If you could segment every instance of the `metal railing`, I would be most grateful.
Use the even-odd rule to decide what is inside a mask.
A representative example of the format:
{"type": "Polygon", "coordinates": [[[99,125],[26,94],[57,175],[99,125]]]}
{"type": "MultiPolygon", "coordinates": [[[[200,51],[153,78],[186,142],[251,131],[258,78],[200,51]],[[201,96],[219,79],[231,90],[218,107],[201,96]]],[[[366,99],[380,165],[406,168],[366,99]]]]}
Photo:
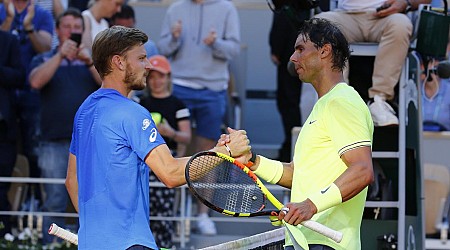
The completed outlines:
{"type": "MultiPolygon", "coordinates": [[[[196,217],[190,215],[192,200],[190,195],[188,195],[188,186],[184,185],[176,188],[179,192],[179,206],[178,210],[180,215],[175,214],[173,217],[161,216],[150,216],[150,221],[173,221],[180,223],[179,237],[174,240],[179,243],[182,248],[186,247],[186,244],[189,239],[187,236],[186,225],[190,225],[190,222],[200,220],[196,217]]],[[[17,216],[24,216],[28,217],[28,221],[32,220],[36,216],[47,216],[58,217],[77,218],[79,214],[75,213],[47,212],[37,211],[31,210],[33,211],[0,211],[0,215],[17,216]]],[[[66,179],[44,178],[16,177],[0,177],[0,182],[38,184],[64,184],[66,179]]],[[[238,222],[242,223],[242,219],[233,217],[223,216],[225,217],[211,217],[211,220],[218,222],[238,222]]],[[[246,222],[253,223],[267,223],[267,218],[257,218],[246,218],[246,222]]],[[[269,185],[268,183],[267,188],[271,191],[287,191],[288,189],[275,185],[269,185]]],[[[150,187],[166,187],[161,182],[149,182],[150,187]]],[[[287,201],[287,196],[288,192],[284,192],[283,198],[283,202],[287,201]]],[[[47,229],[43,229],[44,233],[47,229]]]]}

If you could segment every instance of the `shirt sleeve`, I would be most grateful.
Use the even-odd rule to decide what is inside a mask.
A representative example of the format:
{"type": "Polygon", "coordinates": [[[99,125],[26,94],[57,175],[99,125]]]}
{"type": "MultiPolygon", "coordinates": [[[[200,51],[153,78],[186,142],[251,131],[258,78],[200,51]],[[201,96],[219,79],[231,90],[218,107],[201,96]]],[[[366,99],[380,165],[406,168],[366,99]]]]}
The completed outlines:
{"type": "Polygon", "coordinates": [[[361,147],[372,146],[371,126],[367,116],[367,108],[360,105],[356,105],[345,98],[335,98],[328,103],[327,109],[327,113],[324,117],[327,128],[330,132],[331,139],[334,145],[336,152],[341,156],[347,151],[361,147]]]}
{"type": "Polygon", "coordinates": [[[176,111],[175,116],[176,121],[178,121],[190,119],[190,112],[189,110],[181,100],[175,98],[177,107],[176,111]]]}
{"type": "Polygon", "coordinates": [[[161,144],[165,144],[164,140],[157,130],[156,126],[151,117],[151,114],[144,108],[138,104],[134,103],[136,107],[137,105],[136,112],[129,112],[126,114],[127,118],[123,120],[123,129],[126,135],[129,145],[136,154],[144,161],[149,152],[161,144]]]}
{"type": "Polygon", "coordinates": [[[40,8],[39,6],[35,6],[36,10],[35,8],[36,13],[35,17],[33,20],[33,24],[35,25],[35,29],[38,31],[44,30],[45,31],[52,35],[53,35],[54,26],[53,22],[53,18],[51,13],[45,10],[40,8]]]}

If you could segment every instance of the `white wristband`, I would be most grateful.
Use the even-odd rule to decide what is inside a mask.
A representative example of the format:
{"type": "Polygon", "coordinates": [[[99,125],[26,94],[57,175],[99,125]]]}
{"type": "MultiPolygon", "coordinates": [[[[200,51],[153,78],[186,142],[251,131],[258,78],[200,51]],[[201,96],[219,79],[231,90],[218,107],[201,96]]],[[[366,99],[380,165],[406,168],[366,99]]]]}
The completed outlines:
{"type": "Polygon", "coordinates": [[[258,176],[263,179],[272,184],[276,184],[281,178],[283,174],[283,164],[279,161],[269,159],[259,155],[259,163],[258,168],[254,171],[253,172],[258,176]]]}

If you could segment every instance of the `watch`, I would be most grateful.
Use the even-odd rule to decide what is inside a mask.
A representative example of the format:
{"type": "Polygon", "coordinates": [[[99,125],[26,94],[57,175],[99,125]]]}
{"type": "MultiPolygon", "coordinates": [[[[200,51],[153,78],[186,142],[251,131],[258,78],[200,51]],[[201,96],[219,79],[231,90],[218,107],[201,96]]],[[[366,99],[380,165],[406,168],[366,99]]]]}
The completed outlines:
{"type": "Polygon", "coordinates": [[[26,34],[29,34],[34,32],[34,24],[33,26],[32,24],[30,29],[26,29],[24,30],[26,34]]]}

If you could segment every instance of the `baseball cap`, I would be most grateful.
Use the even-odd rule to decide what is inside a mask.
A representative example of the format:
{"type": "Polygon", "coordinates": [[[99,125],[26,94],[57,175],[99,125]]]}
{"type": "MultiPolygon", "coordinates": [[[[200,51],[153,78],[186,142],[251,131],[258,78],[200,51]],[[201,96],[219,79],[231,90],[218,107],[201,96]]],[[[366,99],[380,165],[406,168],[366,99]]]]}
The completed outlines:
{"type": "Polygon", "coordinates": [[[170,64],[166,57],[160,55],[157,55],[153,56],[148,59],[151,65],[150,70],[158,71],[159,72],[164,74],[168,74],[172,71],[171,70],[170,64]]]}

